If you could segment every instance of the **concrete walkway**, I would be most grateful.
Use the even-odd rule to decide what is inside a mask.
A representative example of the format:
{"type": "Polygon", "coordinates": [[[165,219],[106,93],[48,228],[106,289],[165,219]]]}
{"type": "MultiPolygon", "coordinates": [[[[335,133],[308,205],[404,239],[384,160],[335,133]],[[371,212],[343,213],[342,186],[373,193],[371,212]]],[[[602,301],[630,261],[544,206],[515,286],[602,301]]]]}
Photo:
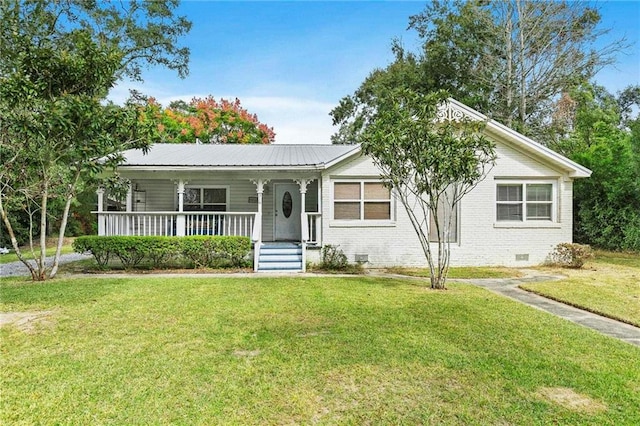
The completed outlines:
{"type": "MultiPolygon", "coordinates": [[[[0,277],[17,276],[27,276],[30,274],[28,268],[20,261],[19,261],[0,264],[0,277]]],[[[62,254],[59,261],[60,265],[67,263],[90,258],[92,257],[91,255],[72,253],[62,254]]],[[[51,256],[46,258],[45,264],[49,267],[51,267],[53,263],[53,256],[51,256]]],[[[30,263],[34,264],[33,259],[30,263]]]]}
{"type": "Polygon", "coordinates": [[[536,308],[597,331],[601,333],[640,347],[640,328],[586,311],[558,302],[518,288],[519,284],[525,283],[558,280],[564,277],[541,275],[538,271],[524,270],[525,276],[517,279],[473,279],[465,280],[457,279],[453,281],[467,282],[478,286],[536,308]]]}

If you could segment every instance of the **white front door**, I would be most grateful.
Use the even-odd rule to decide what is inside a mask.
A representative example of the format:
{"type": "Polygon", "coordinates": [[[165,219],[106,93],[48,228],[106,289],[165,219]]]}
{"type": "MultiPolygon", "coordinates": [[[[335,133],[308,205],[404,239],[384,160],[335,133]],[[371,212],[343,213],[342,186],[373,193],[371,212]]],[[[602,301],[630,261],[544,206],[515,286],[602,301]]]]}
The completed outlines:
{"type": "Polygon", "coordinates": [[[275,224],[275,240],[301,241],[301,200],[299,188],[298,184],[281,184],[275,183],[275,200],[274,204],[275,224]]]}

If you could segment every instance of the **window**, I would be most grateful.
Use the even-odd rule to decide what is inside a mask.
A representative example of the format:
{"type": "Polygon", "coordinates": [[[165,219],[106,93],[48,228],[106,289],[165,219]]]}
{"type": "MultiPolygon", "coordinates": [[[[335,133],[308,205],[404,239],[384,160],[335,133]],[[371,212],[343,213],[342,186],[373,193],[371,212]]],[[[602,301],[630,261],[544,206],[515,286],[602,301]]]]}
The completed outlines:
{"type": "Polygon", "coordinates": [[[497,184],[497,221],[553,221],[553,184],[549,183],[508,183],[508,184],[497,184]]]}
{"type": "Polygon", "coordinates": [[[391,191],[378,181],[350,181],[348,182],[334,182],[334,219],[341,220],[391,220],[391,191]]]}
{"type": "Polygon", "coordinates": [[[227,188],[221,187],[205,187],[201,188],[190,187],[185,188],[184,199],[184,211],[196,211],[200,210],[205,211],[227,211],[227,188]]]}
{"type": "MultiPolygon", "coordinates": [[[[447,213],[451,212],[451,224],[448,235],[448,238],[444,238],[444,241],[453,242],[457,242],[458,228],[458,207],[452,210],[444,198],[441,198],[438,206],[438,221],[441,228],[439,233],[444,236],[444,225],[447,218],[447,213]]],[[[430,216],[429,233],[429,242],[438,242],[438,237],[433,216],[433,215],[430,216]]]]}

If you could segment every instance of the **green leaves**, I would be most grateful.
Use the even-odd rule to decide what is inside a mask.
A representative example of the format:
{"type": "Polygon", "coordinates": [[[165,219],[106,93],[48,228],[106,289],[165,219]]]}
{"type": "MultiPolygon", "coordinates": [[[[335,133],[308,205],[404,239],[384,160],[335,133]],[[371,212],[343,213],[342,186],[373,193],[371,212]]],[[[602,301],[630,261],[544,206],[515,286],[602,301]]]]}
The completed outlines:
{"type": "Polygon", "coordinates": [[[247,263],[251,249],[251,242],[248,237],[234,236],[196,236],[178,237],[156,236],[83,236],[75,239],[73,245],[74,250],[79,253],[91,252],[101,269],[107,267],[110,259],[114,256],[118,258],[125,269],[134,268],[144,260],[149,260],[154,268],[168,267],[169,260],[177,260],[180,265],[187,263],[196,268],[211,267],[242,267],[247,263]]]}
{"type": "Polygon", "coordinates": [[[640,175],[640,152],[634,148],[633,120],[630,115],[629,107],[633,102],[633,86],[616,99],[599,86],[583,85],[570,94],[575,105],[571,124],[574,131],[558,142],[557,147],[574,160],[587,167],[593,172],[590,178],[578,180],[574,184],[574,238],[578,241],[613,250],[640,251],[640,175]],[[624,123],[632,124],[631,129],[625,129],[624,123]]]}
{"type": "Polygon", "coordinates": [[[484,123],[464,118],[452,120],[438,113],[450,107],[446,91],[424,94],[405,88],[400,87],[378,96],[376,112],[371,113],[368,123],[361,133],[362,149],[365,154],[370,155],[380,171],[381,177],[394,192],[405,208],[422,246],[431,270],[431,287],[444,289],[449,261],[449,242],[442,236],[450,235],[453,213],[458,202],[482,180],[495,162],[494,144],[482,134],[484,123]],[[432,222],[438,232],[438,254],[433,253],[429,241],[429,230],[426,225],[432,222]],[[438,214],[442,208],[446,214],[438,214]]]}
{"type": "Polygon", "coordinates": [[[142,100],[140,108],[143,122],[153,132],[158,140],[165,143],[197,143],[268,144],[274,142],[275,136],[273,129],[260,122],[255,114],[251,114],[242,107],[239,98],[232,101],[222,99],[218,102],[211,95],[204,98],[194,98],[188,103],[181,101],[174,102],[165,109],[152,98],[142,100]]]}
{"type": "Polygon", "coordinates": [[[610,30],[599,27],[600,17],[597,11],[587,2],[504,0],[504,1],[463,0],[445,1],[434,0],[430,2],[421,13],[409,18],[409,28],[417,31],[422,46],[414,52],[407,52],[396,40],[392,48],[396,60],[385,68],[373,70],[353,95],[346,97],[330,112],[334,123],[340,126],[338,133],[333,137],[333,143],[359,143],[362,131],[378,108],[385,93],[396,88],[405,88],[424,94],[446,89],[451,97],[524,134],[544,143],[551,137],[547,128],[552,118],[554,103],[562,93],[591,78],[599,68],[612,63],[614,54],[629,47],[625,40],[601,41],[610,30]]]}
{"type": "MultiPolygon", "coordinates": [[[[67,206],[62,216],[66,218],[68,207],[81,186],[94,183],[101,172],[116,165],[122,158],[120,152],[130,148],[147,148],[154,140],[154,132],[141,118],[141,111],[133,102],[121,107],[105,102],[108,91],[121,76],[139,78],[142,65],[162,65],[186,75],[189,49],[177,47],[177,39],[190,28],[190,22],[173,14],[178,2],[173,0],[144,2],[135,1],[119,2],[24,0],[0,2],[0,152],[3,161],[11,164],[0,169],[0,194],[5,217],[12,216],[9,209],[20,208],[27,212],[31,222],[38,211],[42,240],[52,217],[47,208],[47,200],[59,199],[67,206]]],[[[62,239],[66,222],[63,218],[59,235],[62,239]]],[[[5,221],[5,226],[11,232],[11,221],[5,221]]],[[[44,260],[40,259],[40,268],[44,268],[44,260]]]]}
{"type": "Polygon", "coordinates": [[[438,107],[446,102],[446,93],[441,92],[424,95],[405,89],[391,92],[387,95],[374,117],[362,134],[362,148],[364,153],[371,155],[382,171],[382,177],[396,186],[414,185],[416,193],[426,195],[430,198],[436,198],[452,185],[472,185],[482,177],[486,167],[492,166],[495,159],[493,144],[480,134],[483,124],[464,119],[459,121],[442,121],[437,118],[438,107]]]}

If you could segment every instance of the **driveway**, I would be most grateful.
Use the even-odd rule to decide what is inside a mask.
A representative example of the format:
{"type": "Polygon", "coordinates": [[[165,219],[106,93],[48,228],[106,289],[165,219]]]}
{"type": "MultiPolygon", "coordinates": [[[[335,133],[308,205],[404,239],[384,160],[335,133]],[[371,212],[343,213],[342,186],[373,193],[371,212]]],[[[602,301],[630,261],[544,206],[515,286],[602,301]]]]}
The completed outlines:
{"type": "MultiPolygon", "coordinates": [[[[29,275],[29,270],[22,262],[19,261],[2,264],[0,264],[0,277],[14,276],[18,276],[29,275]]],[[[93,257],[90,255],[74,253],[70,253],[68,254],[62,254],[59,263],[62,264],[84,259],[87,259],[93,257]]],[[[53,263],[53,256],[46,258],[46,265],[50,267],[53,263]]]]}

